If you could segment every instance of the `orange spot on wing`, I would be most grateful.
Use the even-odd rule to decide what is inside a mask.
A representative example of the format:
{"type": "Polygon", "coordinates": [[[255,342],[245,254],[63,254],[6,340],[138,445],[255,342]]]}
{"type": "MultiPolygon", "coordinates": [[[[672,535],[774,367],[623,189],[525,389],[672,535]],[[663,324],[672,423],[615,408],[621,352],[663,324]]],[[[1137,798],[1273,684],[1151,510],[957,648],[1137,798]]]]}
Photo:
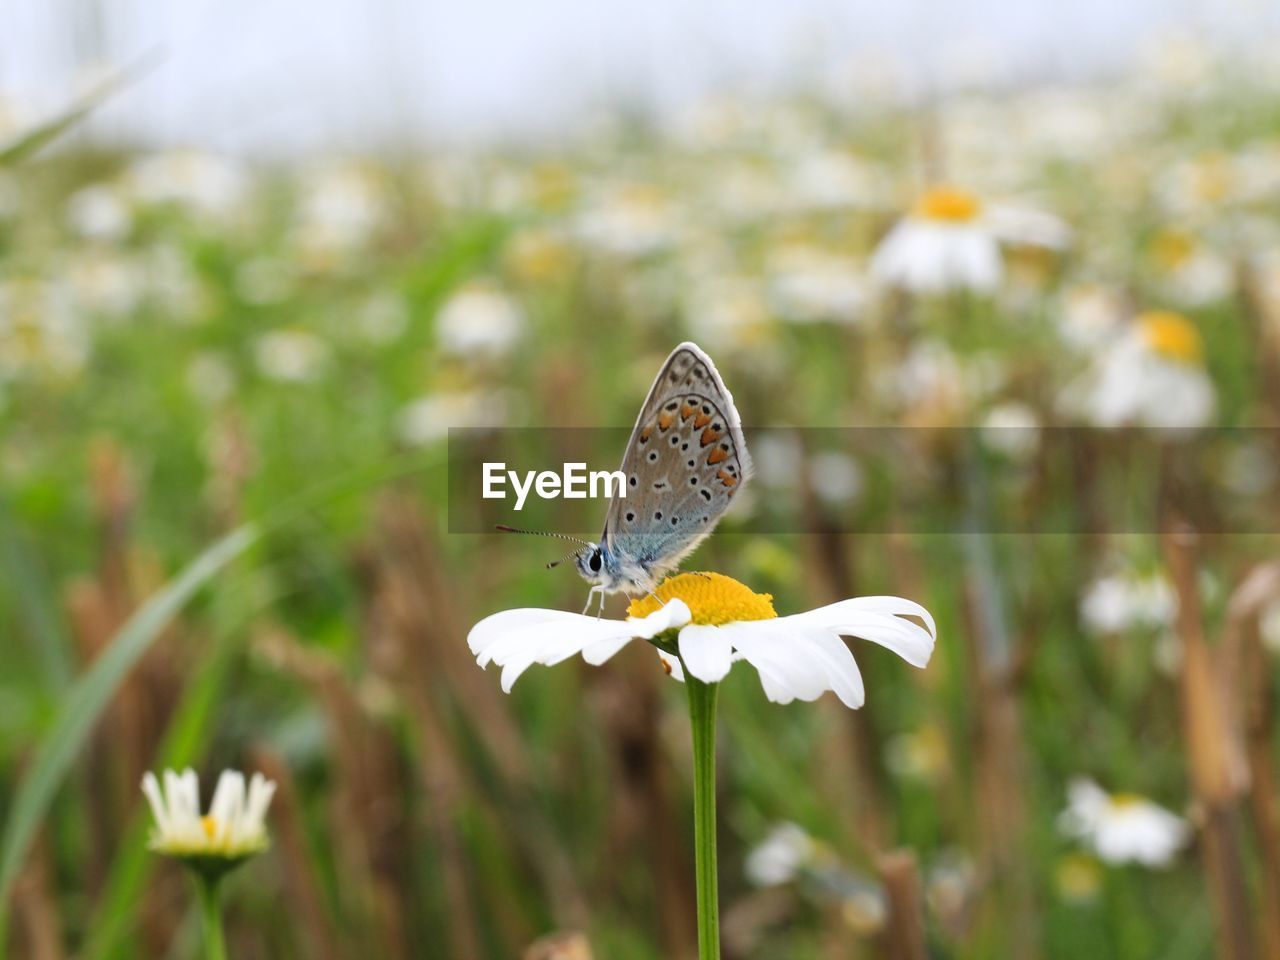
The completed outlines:
{"type": "Polygon", "coordinates": [[[640,434],[640,440],[647,440],[650,436],[652,432],[652,426],[647,426],[643,428],[640,434]]]}
{"type": "Polygon", "coordinates": [[[705,414],[699,413],[694,422],[694,429],[700,429],[706,426],[711,421],[711,417],[705,414]]]}
{"type": "Polygon", "coordinates": [[[716,442],[722,434],[709,427],[701,434],[701,445],[705,447],[710,444],[716,442]]]}
{"type": "Polygon", "coordinates": [[[713,465],[728,459],[728,453],[721,448],[717,448],[712,451],[708,458],[708,464],[713,465]]]}
{"type": "Polygon", "coordinates": [[[693,409],[690,405],[686,404],[681,407],[680,413],[682,420],[686,420],[693,414],[693,409]]]}
{"type": "Polygon", "coordinates": [[[658,417],[658,423],[660,430],[665,431],[670,428],[674,418],[672,414],[664,413],[658,417]]]}
{"type": "Polygon", "coordinates": [[[722,469],[723,470],[718,471],[717,476],[726,487],[733,487],[737,482],[737,478],[722,469]]]}

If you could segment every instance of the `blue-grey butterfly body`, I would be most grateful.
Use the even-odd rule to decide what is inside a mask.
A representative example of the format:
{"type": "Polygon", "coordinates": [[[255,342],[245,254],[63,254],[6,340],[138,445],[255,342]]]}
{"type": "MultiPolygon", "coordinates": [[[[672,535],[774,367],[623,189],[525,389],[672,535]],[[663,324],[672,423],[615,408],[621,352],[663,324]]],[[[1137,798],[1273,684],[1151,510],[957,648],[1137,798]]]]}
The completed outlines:
{"type": "Polygon", "coordinates": [[[574,557],[578,570],[596,592],[647,593],[712,531],[732,500],[751,475],[752,466],[734,401],[712,361],[698,345],[686,341],[675,348],[662,366],[641,409],[620,466],[627,482],[626,497],[615,496],[610,502],[600,543],[588,545],[574,557]]]}

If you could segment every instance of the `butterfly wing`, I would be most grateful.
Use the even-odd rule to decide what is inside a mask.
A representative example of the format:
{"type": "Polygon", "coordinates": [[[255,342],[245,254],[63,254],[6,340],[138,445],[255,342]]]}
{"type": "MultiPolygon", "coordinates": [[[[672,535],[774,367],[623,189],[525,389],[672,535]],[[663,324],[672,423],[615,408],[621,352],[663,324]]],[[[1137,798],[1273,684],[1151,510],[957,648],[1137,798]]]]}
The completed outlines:
{"type": "Polygon", "coordinates": [[[646,589],[689,554],[711,531],[751,474],[752,466],[735,404],[712,360],[695,344],[686,341],[675,348],[662,366],[641,409],[623,458],[622,471],[626,478],[626,497],[616,497],[610,502],[601,543],[607,559],[621,578],[636,589],[646,589]]]}

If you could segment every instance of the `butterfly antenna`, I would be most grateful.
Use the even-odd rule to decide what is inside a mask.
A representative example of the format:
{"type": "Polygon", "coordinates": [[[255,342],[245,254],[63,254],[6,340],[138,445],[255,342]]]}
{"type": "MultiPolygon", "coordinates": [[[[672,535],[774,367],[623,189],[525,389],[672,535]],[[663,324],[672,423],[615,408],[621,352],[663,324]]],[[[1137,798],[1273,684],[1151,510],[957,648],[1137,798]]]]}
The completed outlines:
{"type": "MultiPolygon", "coordinates": [[[[535,531],[516,528],[498,523],[495,528],[500,531],[522,534],[547,536],[569,541],[585,547],[592,547],[594,544],[573,536],[549,531],[535,531]]],[[[555,567],[576,555],[579,551],[575,550],[563,557],[546,565],[547,570],[555,567]]]]}

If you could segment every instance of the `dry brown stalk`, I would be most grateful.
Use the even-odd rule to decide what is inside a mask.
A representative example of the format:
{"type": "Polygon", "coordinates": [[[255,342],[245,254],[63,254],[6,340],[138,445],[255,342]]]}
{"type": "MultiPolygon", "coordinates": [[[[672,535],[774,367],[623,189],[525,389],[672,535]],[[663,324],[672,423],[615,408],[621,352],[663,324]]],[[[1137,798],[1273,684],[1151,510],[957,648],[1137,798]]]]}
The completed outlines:
{"type": "Polygon", "coordinates": [[[927,956],[923,901],[915,855],[905,849],[881,855],[878,859],[878,867],[888,900],[888,915],[884,933],[885,956],[891,960],[924,960],[927,956]]]}
{"type": "Polygon", "coordinates": [[[271,813],[276,857],[281,866],[285,899],[292,929],[296,931],[303,955],[320,960],[339,960],[350,952],[332,921],[318,883],[314,861],[307,844],[299,797],[291,771],[283,759],[268,746],[259,744],[250,751],[251,765],[277,785],[271,813]]]}
{"type": "Polygon", "coordinates": [[[1257,956],[1245,870],[1239,842],[1239,804],[1244,785],[1239,758],[1242,754],[1223,706],[1214,660],[1205,638],[1198,586],[1197,541],[1193,533],[1180,525],[1161,537],[1165,559],[1178,600],[1177,631],[1182,642],[1181,695],[1184,739],[1192,788],[1201,810],[1201,851],[1216,919],[1219,956],[1227,960],[1246,960],[1257,956]]]}

